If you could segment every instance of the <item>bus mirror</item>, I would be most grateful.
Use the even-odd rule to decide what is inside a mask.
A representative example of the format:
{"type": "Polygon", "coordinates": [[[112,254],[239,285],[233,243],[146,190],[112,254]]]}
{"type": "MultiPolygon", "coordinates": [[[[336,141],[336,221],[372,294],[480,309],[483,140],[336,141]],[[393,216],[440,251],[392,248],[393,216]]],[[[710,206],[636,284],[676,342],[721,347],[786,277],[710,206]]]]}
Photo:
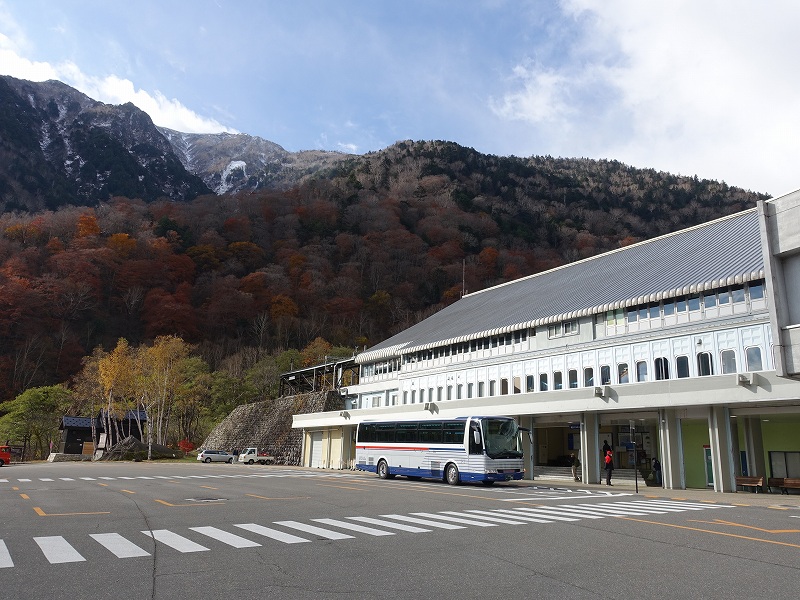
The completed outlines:
{"type": "Polygon", "coordinates": [[[477,430],[473,430],[473,436],[474,442],[476,445],[480,445],[481,441],[481,439],[480,432],[477,430]]]}
{"type": "Polygon", "coordinates": [[[527,432],[528,437],[531,444],[532,446],[533,442],[533,434],[531,429],[522,427],[519,427],[519,431],[527,432]]]}

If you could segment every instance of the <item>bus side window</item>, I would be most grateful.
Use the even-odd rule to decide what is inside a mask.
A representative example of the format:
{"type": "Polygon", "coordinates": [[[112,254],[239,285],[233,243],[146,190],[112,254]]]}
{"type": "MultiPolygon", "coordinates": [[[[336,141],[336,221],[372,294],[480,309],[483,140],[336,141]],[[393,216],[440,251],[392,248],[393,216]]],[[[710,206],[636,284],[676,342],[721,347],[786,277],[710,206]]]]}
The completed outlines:
{"type": "Polygon", "coordinates": [[[477,423],[471,423],[469,433],[469,454],[483,454],[483,445],[481,442],[480,431],[478,427],[477,423]]]}

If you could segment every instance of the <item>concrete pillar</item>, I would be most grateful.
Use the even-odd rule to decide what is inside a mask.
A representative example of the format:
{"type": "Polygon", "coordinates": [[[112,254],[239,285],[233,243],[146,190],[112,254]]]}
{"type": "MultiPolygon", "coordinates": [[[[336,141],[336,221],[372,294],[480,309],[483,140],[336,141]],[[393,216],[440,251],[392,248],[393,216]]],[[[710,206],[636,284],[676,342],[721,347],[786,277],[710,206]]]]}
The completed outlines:
{"type": "Polygon", "coordinates": [[[599,432],[599,419],[596,412],[581,414],[581,452],[580,456],[581,464],[581,478],[584,483],[595,483],[600,481],[600,455],[599,432]]]}
{"type": "Polygon", "coordinates": [[[674,409],[659,409],[659,426],[660,460],[662,467],[662,484],[665,489],[685,489],[685,483],[683,472],[683,459],[680,424],[674,409]]]}
{"type": "Polygon", "coordinates": [[[749,476],[767,476],[762,433],[761,422],[760,417],[748,417],[743,420],[745,449],[749,476]]]}
{"type": "Polygon", "coordinates": [[[714,484],[714,490],[718,492],[736,492],[735,473],[732,449],[729,408],[713,406],[708,408],[708,422],[714,484]]]}
{"type": "Polygon", "coordinates": [[[535,461],[535,457],[536,439],[534,427],[535,421],[534,417],[529,415],[520,420],[521,425],[529,429],[532,435],[528,441],[524,436],[523,439],[523,451],[526,468],[525,479],[535,479],[535,473],[534,469],[535,461]]]}

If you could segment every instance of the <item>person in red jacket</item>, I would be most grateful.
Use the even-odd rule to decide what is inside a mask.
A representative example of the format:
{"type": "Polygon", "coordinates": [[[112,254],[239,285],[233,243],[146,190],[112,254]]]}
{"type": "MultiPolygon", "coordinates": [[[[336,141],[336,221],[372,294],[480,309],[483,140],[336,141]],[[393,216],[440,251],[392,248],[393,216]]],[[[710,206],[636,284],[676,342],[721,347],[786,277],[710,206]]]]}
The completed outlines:
{"type": "Polygon", "coordinates": [[[607,450],[605,458],[606,484],[612,487],[611,479],[614,467],[613,463],[613,459],[612,450],[607,450]]]}

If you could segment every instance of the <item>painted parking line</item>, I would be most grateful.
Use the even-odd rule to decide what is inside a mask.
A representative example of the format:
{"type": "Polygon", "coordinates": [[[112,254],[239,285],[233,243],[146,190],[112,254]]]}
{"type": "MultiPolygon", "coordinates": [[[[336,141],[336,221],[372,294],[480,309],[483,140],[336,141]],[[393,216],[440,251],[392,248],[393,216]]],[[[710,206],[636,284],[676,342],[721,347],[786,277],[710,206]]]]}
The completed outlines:
{"type": "Polygon", "coordinates": [[[119,558],[130,558],[135,557],[150,556],[150,553],[131,542],[117,533],[104,533],[102,534],[90,534],[90,537],[99,543],[119,558]]]}

